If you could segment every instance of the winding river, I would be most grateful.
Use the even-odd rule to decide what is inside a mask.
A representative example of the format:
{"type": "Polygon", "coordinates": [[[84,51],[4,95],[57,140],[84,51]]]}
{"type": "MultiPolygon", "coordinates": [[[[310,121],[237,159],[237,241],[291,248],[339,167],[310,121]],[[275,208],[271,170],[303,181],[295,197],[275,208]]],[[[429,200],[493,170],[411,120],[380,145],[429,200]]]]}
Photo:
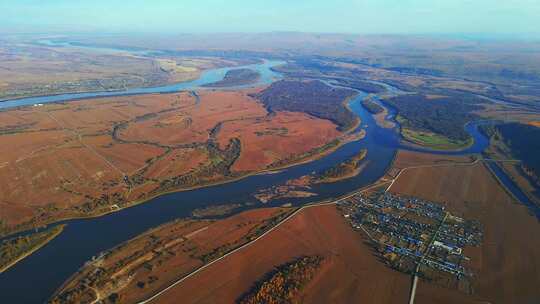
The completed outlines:
{"type": "MultiPolygon", "coordinates": [[[[364,139],[345,144],[332,153],[317,160],[294,166],[276,173],[250,176],[234,182],[198,189],[162,195],[145,203],[104,216],[96,218],[69,220],[62,222],[68,224],[63,233],[37,252],[23,260],[7,271],[0,275],[0,303],[44,303],[64,281],[87,261],[96,255],[151,228],[177,218],[189,216],[194,209],[223,203],[254,202],[253,194],[262,189],[308,174],[326,169],[356,154],[362,149],[368,149],[366,168],[357,176],[337,183],[317,185],[313,189],[318,195],[317,197],[280,200],[272,201],[264,206],[281,205],[285,202],[300,205],[313,201],[336,197],[374,182],[382,176],[390,165],[398,148],[422,151],[429,151],[401,145],[398,131],[378,126],[371,114],[363,108],[360,101],[368,95],[359,91],[357,95],[349,104],[352,111],[359,116],[362,122],[355,132],[366,128],[367,134],[364,139]]],[[[175,92],[182,90],[198,89],[201,85],[221,80],[230,67],[206,71],[199,79],[174,85],[151,88],[143,88],[117,92],[80,93],[28,98],[0,102],[0,109],[42,103],[66,101],[76,99],[137,94],[175,92]]],[[[456,155],[482,152],[489,142],[478,130],[476,122],[465,127],[474,139],[474,144],[463,151],[435,151],[435,153],[456,155]]],[[[280,78],[280,75],[272,71],[271,67],[283,63],[279,61],[264,61],[263,63],[245,66],[258,71],[261,75],[258,85],[268,84],[280,78]]]]}

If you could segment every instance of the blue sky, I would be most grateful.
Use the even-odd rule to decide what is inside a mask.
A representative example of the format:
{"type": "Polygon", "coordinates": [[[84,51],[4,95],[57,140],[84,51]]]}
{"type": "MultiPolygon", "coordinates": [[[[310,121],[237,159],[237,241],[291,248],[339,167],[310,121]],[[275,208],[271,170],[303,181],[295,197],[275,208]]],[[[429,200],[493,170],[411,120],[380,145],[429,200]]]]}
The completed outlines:
{"type": "Polygon", "coordinates": [[[0,0],[0,11],[2,15],[0,27],[21,31],[54,29],[128,31],[195,32],[251,32],[286,31],[372,33],[540,33],[540,0],[330,0],[326,1],[314,0],[252,0],[248,1],[232,0],[145,0],[0,0]]]}

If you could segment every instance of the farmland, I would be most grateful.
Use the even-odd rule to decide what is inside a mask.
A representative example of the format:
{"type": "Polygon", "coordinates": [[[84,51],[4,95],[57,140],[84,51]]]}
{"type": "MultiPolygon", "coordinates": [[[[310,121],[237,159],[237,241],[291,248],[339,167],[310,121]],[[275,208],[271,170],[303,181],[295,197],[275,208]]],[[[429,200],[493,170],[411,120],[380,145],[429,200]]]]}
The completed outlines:
{"type": "Polygon", "coordinates": [[[260,240],[228,257],[215,263],[166,292],[156,299],[156,303],[174,303],[175,299],[181,298],[187,303],[211,303],[220,302],[233,303],[252,288],[254,284],[274,269],[304,256],[319,256],[325,259],[314,278],[301,291],[298,295],[305,303],[357,303],[359,298],[365,303],[391,303],[402,302],[407,299],[410,280],[406,275],[391,270],[378,261],[369,248],[363,244],[363,240],[360,234],[352,230],[334,206],[322,206],[304,210],[260,240]],[[206,288],[197,288],[197,286],[206,286],[206,288]],[[215,279],[219,273],[220,280],[215,279]]]}
{"type": "MultiPolygon", "coordinates": [[[[476,303],[481,300],[496,303],[518,302],[527,303],[539,297],[537,288],[540,269],[533,264],[540,256],[539,245],[540,240],[535,232],[540,228],[537,219],[505,192],[483,164],[463,165],[449,163],[443,166],[422,167],[405,171],[394,184],[391,189],[393,193],[418,197],[438,202],[453,214],[478,221],[483,225],[484,232],[483,241],[485,245],[475,248],[465,248],[465,254],[471,257],[471,268],[478,274],[473,284],[474,295],[464,298],[462,294],[446,290],[423,281],[418,284],[417,303],[432,303],[434,299],[441,303],[455,303],[453,302],[476,303]]],[[[415,153],[418,160],[425,158],[423,154],[415,153]]]]}
{"type": "Polygon", "coordinates": [[[0,144],[0,178],[5,188],[0,194],[1,224],[4,233],[65,218],[107,213],[150,198],[164,192],[185,189],[218,183],[270,168],[277,168],[310,158],[316,157],[330,147],[335,146],[342,134],[334,123],[302,112],[276,111],[269,113],[264,104],[249,96],[257,91],[208,91],[93,99],[0,111],[0,141],[7,144],[0,144]]]}

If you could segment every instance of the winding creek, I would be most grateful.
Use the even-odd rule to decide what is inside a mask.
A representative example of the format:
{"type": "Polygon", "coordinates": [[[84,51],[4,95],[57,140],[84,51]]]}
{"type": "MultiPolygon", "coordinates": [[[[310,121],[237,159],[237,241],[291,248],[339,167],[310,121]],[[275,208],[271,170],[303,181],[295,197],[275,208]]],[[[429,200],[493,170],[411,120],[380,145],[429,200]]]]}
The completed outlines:
{"type": "MultiPolygon", "coordinates": [[[[316,200],[321,200],[339,196],[374,182],[382,176],[390,165],[398,148],[442,154],[459,155],[482,152],[490,142],[478,130],[478,123],[471,123],[466,126],[467,131],[474,139],[474,144],[462,151],[434,151],[401,145],[399,133],[394,129],[387,129],[378,126],[371,114],[361,106],[361,100],[368,95],[359,91],[357,96],[348,103],[351,109],[362,121],[356,132],[366,128],[367,134],[365,138],[342,145],[335,151],[319,159],[285,169],[277,173],[250,176],[240,180],[215,186],[162,195],[145,203],[97,218],[68,220],[63,222],[68,224],[63,233],[41,249],[0,275],[0,303],[44,303],[62,283],[87,261],[96,255],[151,228],[180,217],[187,217],[194,209],[223,203],[254,202],[253,194],[259,190],[283,183],[288,180],[326,169],[354,155],[363,148],[368,150],[366,167],[358,176],[332,184],[320,184],[312,188],[319,196],[312,198],[301,198],[271,201],[264,207],[280,205],[285,202],[300,205],[316,200]]],[[[0,102],[0,109],[41,103],[56,102],[86,98],[153,93],[165,93],[196,89],[205,84],[220,81],[231,67],[207,71],[197,80],[167,86],[134,89],[118,92],[81,93],[27,98],[0,102]]],[[[262,63],[242,67],[256,70],[262,75],[256,85],[268,84],[282,77],[270,69],[282,61],[266,61],[262,63]]],[[[387,85],[390,94],[399,94],[397,90],[387,85]]],[[[504,184],[512,182],[508,179],[500,178],[504,184]]],[[[394,113],[390,110],[389,120],[393,118],[394,113]]]]}

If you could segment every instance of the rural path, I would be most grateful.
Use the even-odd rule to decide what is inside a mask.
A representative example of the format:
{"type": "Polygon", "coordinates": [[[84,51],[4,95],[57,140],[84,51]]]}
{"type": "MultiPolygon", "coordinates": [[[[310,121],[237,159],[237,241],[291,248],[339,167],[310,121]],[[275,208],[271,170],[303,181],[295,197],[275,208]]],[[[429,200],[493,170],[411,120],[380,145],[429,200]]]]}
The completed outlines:
{"type": "Polygon", "coordinates": [[[128,198],[132,190],[132,186],[128,179],[128,174],[119,168],[110,161],[104,155],[100,154],[97,150],[90,146],[85,143],[84,142],[81,134],[76,131],[72,129],[68,128],[49,112],[45,111],[44,113],[51,119],[61,127],[64,132],[68,132],[75,136],[79,143],[85,148],[102,160],[111,168],[121,174],[122,180],[127,186],[124,197],[128,198]]]}
{"type": "MultiPolygon", "coordinates": [[[[216,263],[246,248],[251,246],[256,242],[260,240],[290,220],[295,216],[306,209],[310,208],[337,204],[358,194],[383,185],[389,183],[391,185],[384,190],[388,192],[391,187],[404,171],[410,169],[426,167],[462,166],[471,166],[483,161],[508,162],[519,162],[519,160],[500,160],[479,159],[468,163],[457,163],[434,165],[424,165],[408,167],[401,169],[399,173],[392,180],[381,181],[367,187],[360,189],[335,200],[331,201],[305,205],[295,211],[271,228],[253,240],[206,264],[194,270],[188,274],[180,278],[165,288],[146,299],[139,302],[136,304],[146,304],[150,303],[171,289],[216,263]]],[[[416,292],[416,287],[418,278],[414,275],[411,291],[411,295],[409,301],[410,304],[414,304],[414,296],[416,292]]],[[[370,238],[372,237],[368,234],[370,238]]]]}
{"type": "Polygon", "coordinates": [[[90,290],[91,288],[93,292],[94,292],[96,297],[90,304],[94,304],[99,303],[100,299],[101,301],[101,296],[99,292],[96,288],[92,287],[89,286],[90,290]]]}
{"type": "Polygon", "coordinates": [[[66,132],[70,133],[74,136],[76,137],[76,138],[82,146],[104,161],[107,165],[124,176],[126,176],[126,173],[124,172],[115,165],[104,156],[102,155],[92,147],[83,142],[81,134],[72,129],[68,128],[50,113],[46,111],[45,114],[56,123],[66,132]]]}
{"type": "Polygon", "coordinates": [[[343,200],[347,199],[357,194],[382,185],[387,183],[391,181],[383,181],[359,190],[333,201],[328,202],[324,202],[302,206],[271,228],[262,234],[258,237],[247,243],[216,259],[211,262],[200,267],[196,269],[190,273],[184,276],[162,290],[145,300],[138,302],[138,304],[146,304],[151,302],[169,290],[173,288],[189,278],[194,276],[205,269],[218,262],[240,251],[241,250],[250,246],[270,233],[289,221],[295,216],[304,210],[310,208],[337,204],[343,200]]]}
{"type": "Polygon", "coordinates": [[[386,192],[388,192],[395,182],[399,178],[402,173],[408,170],[422,168],[444,167],[455,166],[471,166],[477,164],[481,162],[521,162],[521,160],[511,159],[503,159],[499,160],[493,159],[477,159],[475,160],[476,161],[464,163],[466,162],[453,163],[437,164],[421,165],[408,167],[400,169],[400,170],[396,176],[396,177],[391,180],[391,183],[385,191],[386,192]]]}
{"type": "Polygon", "coordinates": [[[418,281],[418,273],[423,261],[430,253],[433,247],[433,245],[437,237],[441,230],[441,229],[449,214],[447,212],[439,225],[437,229],[434,233],[428,246],[425,253],[422,256],[420,260],[417,264],[414,273],[412,281],[413,282],[411,288],[409,299],[409,304],[414,304],[414,303],[416,292],[418,281]]]}

